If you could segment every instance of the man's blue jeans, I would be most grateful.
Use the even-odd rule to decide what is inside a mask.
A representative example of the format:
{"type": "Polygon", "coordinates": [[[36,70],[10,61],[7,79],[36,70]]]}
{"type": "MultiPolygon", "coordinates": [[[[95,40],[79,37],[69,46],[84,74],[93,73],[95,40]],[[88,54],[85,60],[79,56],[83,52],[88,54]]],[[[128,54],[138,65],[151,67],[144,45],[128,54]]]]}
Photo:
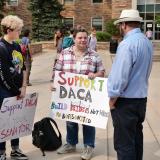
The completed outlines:
{"type": "MultiPolygon", "coordinates": [[[[6,90],[0,86],[0,109],[4,98],[12,97],[13,95],[7,90],[6,90]]],[[[19,139],[18,138],[16,139],[11,140],[11,144],[12,148],[18,148],[19,144],[19,139]]],[[[6,142],[2,142],[1,144],[0,142],[0,151],[5,151],[6,149],[6,142]]]]}
{"type": "Polygon", "coordinates": [[[147,98],[118,98],[118,99],[115,105],[115,109],[111,110],[112,120],[113,118],[114,134],[114,147],[117,152],[117,154],[118,160],[142,160],[143,158],[143,126],[142,124],[145,118],[146,108],[147,98]]]}
{"type": "MultiPolygon", "coordinates": [[[[79,128],[77,123],[71,122],[66,122],[67,128],[67,135],[66,140],[67,138],[67,143],[71,144],[72,145],[76,145],[78,142],[78,132],[79,128]]],[[[95,147],[95,127],[84,125],[83,126],[83,142],[85,146],[95,147]]]]}

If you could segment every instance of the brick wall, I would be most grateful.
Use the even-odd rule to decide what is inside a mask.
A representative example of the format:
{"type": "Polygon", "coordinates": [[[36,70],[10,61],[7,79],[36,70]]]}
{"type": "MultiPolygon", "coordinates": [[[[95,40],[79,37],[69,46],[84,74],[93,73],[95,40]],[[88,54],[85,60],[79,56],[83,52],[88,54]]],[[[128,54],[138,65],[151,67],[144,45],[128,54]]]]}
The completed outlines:
{"type": "Polygon", "coordinates": [[[12,14],[15,14],[21,18],[22,19],[23,19],[25,27],[31,29],[32,24],[32,20],[31,20],[32,18],[31,13],[28,9],[29,0],[19,0],[19,2],[18,6],[6,6],[6,7],[5,11],[7,15],[8,13],[12,14]]]}
{"type": "Polygon", "coordinates": [[[124,9],[130,9],[132,6],[132,0],[112,0],[112,19],[115,19],[119,17],[120,16],[120,12],[124,9]]]}
{"type": "MultiPolygon", "coordinates": [[[[88,30],[90,30],[91,26],[91,17],[103,17],[103,21],[106,22],[110,19],[119,17],[121,10],[127,8],[131,8],[132,4],[132,0],[104,0],[103,3],[96,4],[92,4],[92,0],[75,0],[73,4],[64,6],[65,10],[60,14],[65,17],[74,17],[74,24],[75,26],[79,24],[80,24],[86,28],[88,30]]],[[[28,8],[29,0],[19,0],[19,6],[17,7],[6,7],[6,13],[11,12],[12,14],[12,12],[16,14],[24,20],[24,23],[26,27],[31,28],[32,24],[31,18],[31,14],[30,11],[26,8],[28,8]]],[[[63,0],[59,0],[59,2],[63,3],[63,0]]],[[[105,22],[103,26],[104,28],[105,24],[105,22]]]]}
{"type": "MultiPolygon", "coordinates": [[[[74,5],[65,5],[65,11],[62,12],[62,16],[67,17],[74,17],[74,26],[78,25],[79,24],[83,26],[88,30],[92,29],[91,28],[91,17],[103,17],[103,21],[105,22],[110,19],[111,19],[111,0],[103,0],[105,1],[103,3],[95,4],[90,3],[93,1],[89,0],[75,0],[74,5]]],[[[103,26],[104,28],[104,25],[103,26]]]]}

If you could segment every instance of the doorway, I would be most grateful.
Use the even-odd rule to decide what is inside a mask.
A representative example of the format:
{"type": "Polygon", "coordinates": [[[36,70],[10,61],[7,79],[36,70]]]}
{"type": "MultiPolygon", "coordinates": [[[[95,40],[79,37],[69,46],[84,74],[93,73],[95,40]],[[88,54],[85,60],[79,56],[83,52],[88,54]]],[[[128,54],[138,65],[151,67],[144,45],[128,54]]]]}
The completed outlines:
{"type": "Polygon", "coordinates": [[[144,33],[147,33],[147,31],[150,31],[152,35],[152,38],[150,38],[154,40],[155,38],[155,33],[154,35],[155,31],[155,25],[153,21],[145,21],[145,25],[144,30],[145,28],[144,33]]]}

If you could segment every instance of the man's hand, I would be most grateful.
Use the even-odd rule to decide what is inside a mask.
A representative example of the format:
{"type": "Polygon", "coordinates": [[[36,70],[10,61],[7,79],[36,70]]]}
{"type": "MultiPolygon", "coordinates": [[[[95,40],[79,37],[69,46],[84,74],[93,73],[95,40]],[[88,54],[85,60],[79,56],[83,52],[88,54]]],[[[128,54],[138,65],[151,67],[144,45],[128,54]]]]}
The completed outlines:
{"type": "Polygon", "coordinates": [[[110,109],[112,109],[110,110],[115,109],[115,104],[117,100],[117,97],[113,98],[110,98],[109,103],[110,109]]]}

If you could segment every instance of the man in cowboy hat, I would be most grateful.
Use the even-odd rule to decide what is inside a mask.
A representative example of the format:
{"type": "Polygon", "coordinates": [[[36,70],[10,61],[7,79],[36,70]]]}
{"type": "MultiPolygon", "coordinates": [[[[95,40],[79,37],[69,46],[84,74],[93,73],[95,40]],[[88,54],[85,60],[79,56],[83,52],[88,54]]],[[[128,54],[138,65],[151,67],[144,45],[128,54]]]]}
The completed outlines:
{"type": "Polygon", "coordinates": [[[123,10],[121,14],[119,19],[114,23],[119,26],[120,33],[123,37],[123,41],[119,44],[116,55],[108,80],[108,94],[110,98],[109,104],[110,106],[114,129],[114,147],[117,153],[118,160],[142,160],[143,154],[143,134],[142,130],[143,128],[142,124],[145,118],[146,106],[147,101],[148,79],[150,74],[152,63],[152,46],[150,42],[143,33],[141,33],[140,27],[140,23],[142,20],[137,10],[130,9],[128,10],[123,10]]]}

